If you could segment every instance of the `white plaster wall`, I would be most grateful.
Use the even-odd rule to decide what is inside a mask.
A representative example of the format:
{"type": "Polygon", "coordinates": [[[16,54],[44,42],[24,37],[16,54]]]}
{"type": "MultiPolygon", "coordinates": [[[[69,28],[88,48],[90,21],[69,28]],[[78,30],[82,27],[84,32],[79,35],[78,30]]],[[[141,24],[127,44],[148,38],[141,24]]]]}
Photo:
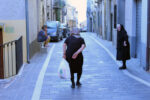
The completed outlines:
{"type": "Polygon", "coordinates": [[[147,7],[148,1],[149,0],[142,0],[142,14],[141,25],[142,23],[141,28],[141,34],[142,32],[141,41],[142,43],[147,44],[147,15],[148,17],[147,11],[148,5],[147,7]]]}
{"type": "Polygon", "coordinates": [[[106,36],[105,34],[106,30],[104,29],[106,28],[105,21],[105,16],[106,18],[105,13],[105,1],[102,1],[102,36],[104,40],[106,36]]]}
{"type": "Polygon", "coordinates": [[[142,0],[142,9],[141,24],[141,45],[142,43],[141,48],[141,57],[140,62],[141,60],[141,65],[144,69],[148,69],[146,68],[147,66],[146,58],[147,56],[147,52],[146,54],[147,46],[147,20],[148,12],[147,14],[148,10],[147,12],[148,8],[148,4],[147,6],[148,2],[148,0],[142,0]]]}
{"type": "Polygon", "coordinates": [[[25,0],[0,0],[0,20],[24,20],[25,18],[25,12],[24,14],[25,10],[25,0]]]}
{"type": "Polygon", "coordinates": [[[38,9],[37,4],[37,0],[28,0],[29,5],[28,6],[29,11],[28,9],[29,21],[29,33],[30,41],[28,42],[32,43],[32,41],[33,41],[37,38],[38,30],[38,19],[37,15],[38,17],[37,11],[38,13],[38,10],[37,7],[38,9]]]}
{"type": "Polygon", "coordinates": [[[136,29],[135,31],[136,27],[136,18],[135,13],[136,13],[134,0],[126,0],[125,5],[125,28],[129,36],[135,37],[136,35],[136,29]]]}

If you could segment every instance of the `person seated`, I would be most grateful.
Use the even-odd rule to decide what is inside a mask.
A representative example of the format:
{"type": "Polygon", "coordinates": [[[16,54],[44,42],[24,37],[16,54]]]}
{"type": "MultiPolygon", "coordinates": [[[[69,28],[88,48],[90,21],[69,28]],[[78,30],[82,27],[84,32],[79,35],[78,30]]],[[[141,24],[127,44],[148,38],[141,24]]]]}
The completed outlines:
{"type": "Polygon", "coordinates": [[[42,29],[38,34],[38,42],[44,42],[44,47],[48,47],[48,44],[50,40],[50,36],[47,35],[47,26],[45,24],[42,28],[42,29]]]}

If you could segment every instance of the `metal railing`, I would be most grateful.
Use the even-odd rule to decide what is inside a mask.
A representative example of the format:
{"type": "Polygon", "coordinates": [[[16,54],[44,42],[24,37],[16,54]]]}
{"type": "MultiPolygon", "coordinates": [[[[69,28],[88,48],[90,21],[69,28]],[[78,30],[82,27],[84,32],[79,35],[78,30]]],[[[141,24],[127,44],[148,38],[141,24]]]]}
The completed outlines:
{"type": "Polygon", "coordinates": [[[12,76],[16,75],[19,71],[19,70],[23,64],[23,56],[22,41],[22,37],[21,37],[17,40],[16,40],[6,43],[2,45],[0,45],[0,49],[3,50],[3,61],[2,59],[3,63],[3,66],[2,66],[4,70],[4,78],[12,77],[12,76]]]}

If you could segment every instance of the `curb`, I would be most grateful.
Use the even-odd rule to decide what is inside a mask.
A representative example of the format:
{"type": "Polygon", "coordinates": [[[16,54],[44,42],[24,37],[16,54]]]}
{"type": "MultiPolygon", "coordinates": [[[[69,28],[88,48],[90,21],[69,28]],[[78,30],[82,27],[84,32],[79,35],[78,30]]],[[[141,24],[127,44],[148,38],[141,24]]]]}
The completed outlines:
{"type": "MultiPolygon", "coordinates": [[[[141,78],[134,75],[127,70],[123,70],[122,72],[129,77],[147,86],[148,87],[150,87],[150,82],[147,81],[142,79],[141,78]]],[[[96,39],[91,36],[87,36],[89,37],[93,40],[104,49],[115,62],[118,66],[121,66],[121,64],[118,60],[117,62],[116,59],[114,55],[102,44],[97,40],[94,40],[96,39]]]]}
{"type": "Polygon", "coordinates": [[[26,63],[22,65],[21,69],[20,69],[18,74],[14,76],[10,77],[6,79],[0,79],[0,84],[3,84],[1,85],[2,87],[0,88],[7,88],[17,80],[17,78],[21,76],[23,72],[24,66],[25,68],[26,63]]]}

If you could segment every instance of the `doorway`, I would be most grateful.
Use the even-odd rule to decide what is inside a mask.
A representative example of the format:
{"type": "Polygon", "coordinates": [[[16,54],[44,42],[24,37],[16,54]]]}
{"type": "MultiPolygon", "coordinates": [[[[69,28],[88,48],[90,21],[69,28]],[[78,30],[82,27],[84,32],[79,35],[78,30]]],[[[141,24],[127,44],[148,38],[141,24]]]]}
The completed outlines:
{"type": "Polygon", "coordinates": [[[112,12],[110,16],[111,16],[110,26],[111,24],[111,32],[110,33],[111,37],[111,41],[113,41],[113,34],[112,36],[113,32],[113,15],[112,12]]]}
{"type": "Polygon", "coordinates": [[[147,31],[147,55],[146,53],[147,57],[147,62],[146,60],[147,66],[146,70],[150,70],[150,1],[148,0],[148,18],[147,31]]]}
{"type": "Polygon", "coordinates": [[[93,32],[92,28],[93,30],[93,25],[92,18],[90,18],[90,32],[93,32]]]}
{"type": "Polygon", "coordinates": [[[3,45],[2,47],[3,43],[3,35],[2,28],[0,28],[0,79],[4,78],[4,72],[3,59],[3,45]]]}

